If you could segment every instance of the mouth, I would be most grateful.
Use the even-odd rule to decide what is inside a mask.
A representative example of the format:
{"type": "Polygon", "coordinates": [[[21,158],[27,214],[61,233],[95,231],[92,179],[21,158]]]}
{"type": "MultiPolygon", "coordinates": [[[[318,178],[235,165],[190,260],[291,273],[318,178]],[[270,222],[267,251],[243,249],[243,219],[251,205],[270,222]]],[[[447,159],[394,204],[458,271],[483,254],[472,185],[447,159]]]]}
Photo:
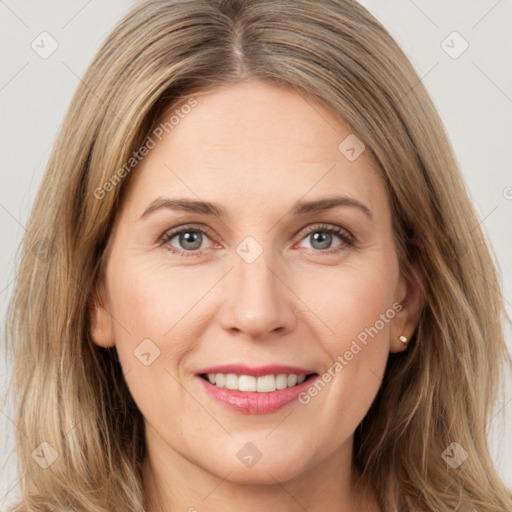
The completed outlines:
{"type": "Polygon", "coordinates": [[[255,376],[246,374],[224,373],[202,373],[198,376],[212,385],[219,388],[224,388],[235,391],[246,392],[269,393],[289,388],[295,387],[314,377],[318,376],[318,373],[301,374],[289,373],[271,374],[260,376],[255,376]]]}
{"type": "Polygon", "coordinates": [[[319,376],[317,372],[296,367],[282,366],[248,367],[244,365],[229,365],[203,369],[195,375],[209,397],[226,407],[239,413],[252,414],[265,414],[272,413],[287,405],[297,401],[301,394],[314,384],[319,376]]]}

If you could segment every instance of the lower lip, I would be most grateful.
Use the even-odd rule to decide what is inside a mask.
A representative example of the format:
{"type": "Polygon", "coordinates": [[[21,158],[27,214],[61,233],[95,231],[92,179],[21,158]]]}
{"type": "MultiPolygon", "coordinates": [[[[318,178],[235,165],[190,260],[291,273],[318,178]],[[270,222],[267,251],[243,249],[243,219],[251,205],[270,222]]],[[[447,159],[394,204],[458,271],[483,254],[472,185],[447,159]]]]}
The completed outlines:
{"type": "Polygon", "coordinates": [[[235,411],[248,414],[268,414],[276,411],[296,400],[301,393],[306,391],[315,381],[318,376],[315,375],[309,378],[299,385],[271,392],[244,392],[218,387],[201,377],[197,376],[208,393],[216,400],[222,403],[235,411]]]}

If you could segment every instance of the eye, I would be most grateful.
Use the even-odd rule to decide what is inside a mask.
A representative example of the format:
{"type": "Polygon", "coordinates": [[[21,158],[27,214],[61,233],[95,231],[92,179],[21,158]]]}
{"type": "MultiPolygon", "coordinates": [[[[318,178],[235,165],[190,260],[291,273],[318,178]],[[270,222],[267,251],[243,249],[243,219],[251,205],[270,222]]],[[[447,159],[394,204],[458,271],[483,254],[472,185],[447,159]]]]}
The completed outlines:
{"type": "Polygon", "coordinates": [[[349,232],[339,226],[332,226],[320,224],[311,226],[301,233],[303,240],[310,240],[310,248],[317,252],[324,254],[330,254],[345,250],[349,247],[354,246],[355,242],[355,237],[349,232]],[[333,241],[337,238],[342,242],[332,248],[333,241]]]}
{"type": "MultiPolygon", "coordinates": [[[[352,234],[340,226],[332,225],[317,224],[306,228],[301,234],[301,240],[310,239],[310,247],[315,253],[328,254],[339,252],[345,250],[349,247],[354,246],[356,239],[352,234]],[[333,242],[336,238],[342,242],[332,247],[333,242]]],[[[166,232],[159,238],[160,245],[166,245],[168,251],[183,256],[200,256],[205,249],[203,242],[210,237],[207,230],[196,226],[186,226],[179,229],[174,229],[166,232]]]]}
{"type": "Polygon", "coordinates": [[[201,228],[190,226],[185,226],[187,227],[166,232],[161,236],[160,243],[163,245],[167,245],[167,249],[171,252],[185,256],[196,256],[200,254],[204,248],[203,243],[208,235],[207,231],[201,228]],[[179,247],[175,247],[171,242],[176,239],[174,243],[179,245],[179,247]]]}

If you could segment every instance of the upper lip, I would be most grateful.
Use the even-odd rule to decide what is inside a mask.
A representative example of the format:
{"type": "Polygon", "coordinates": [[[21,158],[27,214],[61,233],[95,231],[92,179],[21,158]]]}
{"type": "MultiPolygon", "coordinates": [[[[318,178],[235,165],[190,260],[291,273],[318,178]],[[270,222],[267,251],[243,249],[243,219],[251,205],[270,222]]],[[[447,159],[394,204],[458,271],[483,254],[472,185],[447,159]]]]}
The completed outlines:
{"type": "Polygon", "coordinates": [[[270,375],[286,374],[307,375],[315,373],[313,370],[285,365],[270,365],[254,367],[241,364],[231,364],[229,365],[224,365],[205,368],[197,372],[198,375],[203,374],[212,374],[219,373],[226,374],[233,373],[239,375],[261,376],[270,375]]]}

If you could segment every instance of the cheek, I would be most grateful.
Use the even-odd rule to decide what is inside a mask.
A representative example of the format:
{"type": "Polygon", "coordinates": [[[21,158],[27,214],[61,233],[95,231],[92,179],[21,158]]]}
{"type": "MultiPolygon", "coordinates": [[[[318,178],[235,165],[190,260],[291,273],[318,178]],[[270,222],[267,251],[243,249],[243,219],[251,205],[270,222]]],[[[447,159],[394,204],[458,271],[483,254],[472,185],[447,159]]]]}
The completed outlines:
{"type": "Polygon", "coordinates": [[[147,374],[149,369],[153,379],[155,368],[161,366],[162,361],[167,352],[163,344],[165,334],[171,329],[179,317],[181,306],[175,298],[175,293],[169,291],[169,283],[158,274],[143,265],[136,266],[128,259],[117,258],[117,264],[109,269],[108,279],[109,291],[109,308],[111,313],[114,336],[117,350],[125,375],[130,375],[132,382],[141,371],[147,374]]]}
{"type": "Polygon", "coordinates": [[[326,355],[324,370],[325,381],[330,389],[337,394],[341,401],[353,408],[354,417],[360,417],[369,406],[380,386],[389,354],[389,344],[390,326],[397,312],[393,307],[395,290],[398,277],[398,264],[393,260],[387,261],[383,258],[372,265],[348,266],[342,270],[331,272],[323,287],[310,284],[301,287],[301,292],[311,310],[321,321],[320,328],[316,337],[326,355]]]}
{"type": "MultiPolygon", "coordinates": [[[[168,272],[168,276],[142,265],[135,269],[135,265],[126,262],[111,270],[110,277],[110,300],[116,347],[128,387],[139,409],[148,422],[158,424],[163,421],[168,421],[169,407],[185,415],[198,415],[194,401],[184,399],[177,371],[177,364],[194,346],[193,338],[186,328],[191,317],[187,316],[193,306],[188,299],[189,295],[193,303],[196,292],[189,290],[188,294],[184,294],[176,280],[176,276],[168,272]],[[173,397],[172,403],[168,397],[173,397]]],[[[175,424],[170,433],[179,437],[180,426],[175,424]]]]}
{"type": "Polygon", "coordinates": [[[194,314],[194,307],[200,300],[208,285],[208,279],[199,279],[191,273],[188,279],[186,269],[174,269],[160,265],[151,265],[144,261],[139,261],[135,258],[120,265],[111,272],[111,298],[113,315],[120,325],[115,326],[119,339],[123,343],[126,338],[127,331],[132,335],[134,343],[140,336],[152,338],[162,343],[165,338],[176,337],[175,332],[192,319],[194,314]]]}
{"type": "Polygon", "coordinates": [[[311,311],[325,326],[326,334],[318,339],[330,340],[328,346],[343,348],[360,334],[362,339],[370,328],[375,337],[385,338],[389,329],[389,320],[394,317],[393,311],[386,314],[393,305],[398,276],[398,267],[396,261],[379,258],[376,262],[348,265],[339,269],[332,269],[328,274],[313,276],[306,281],[301,278],[295,289],[300,291],[296,294],[303,297],[311,311]],[[377,323],[378,335],[372,328],[377,323]],[[381,314],[387,321],[383,322],[381,314]]]}

